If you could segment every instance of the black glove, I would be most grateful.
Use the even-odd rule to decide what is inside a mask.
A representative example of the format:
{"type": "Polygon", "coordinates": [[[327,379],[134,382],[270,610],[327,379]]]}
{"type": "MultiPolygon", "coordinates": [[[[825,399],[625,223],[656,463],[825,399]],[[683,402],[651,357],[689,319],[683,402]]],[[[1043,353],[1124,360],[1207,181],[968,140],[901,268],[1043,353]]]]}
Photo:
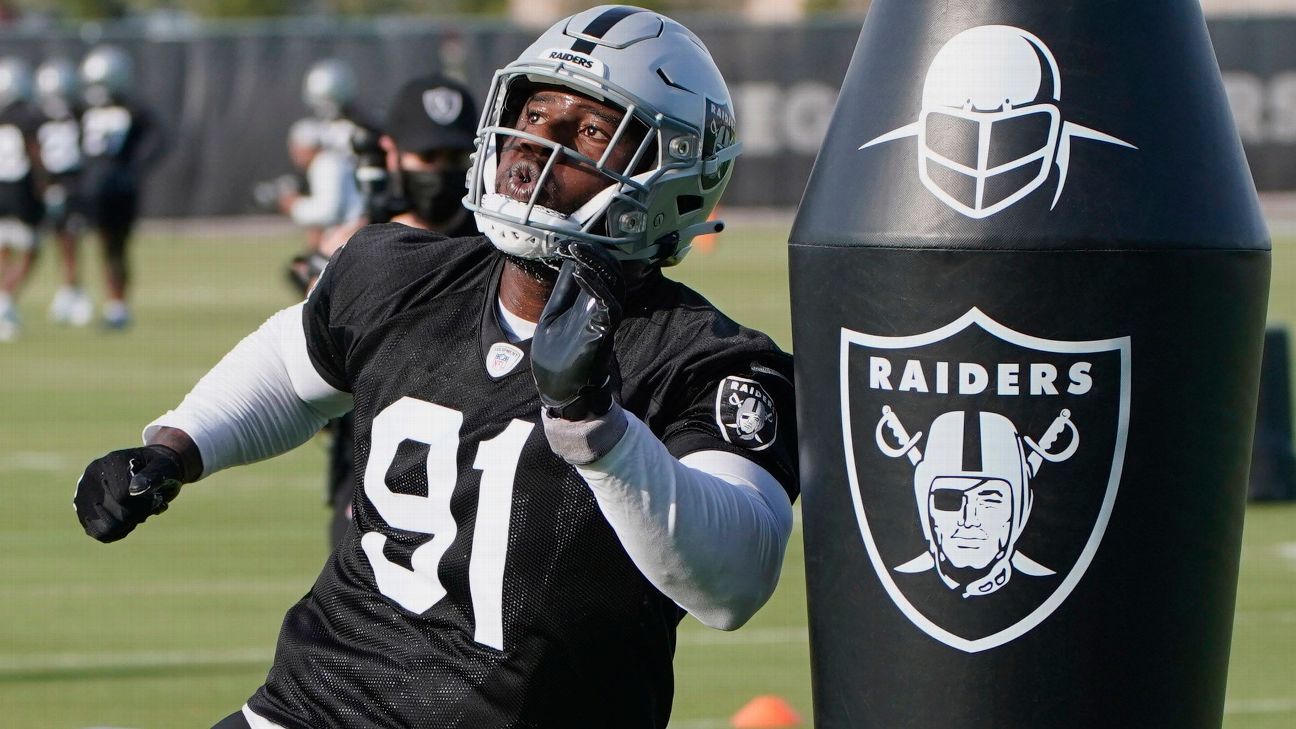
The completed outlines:
{"type": "Polygon", "coordinates": [[[614,334],[622,319],[621,301],[625,287],[621,265],[606,248],[589,242],[571,242],[560,245],[559,253],[564,259],[553,290],[540,318],[533,338],[531,354],[533,374],[541,400],[550,416],[571,420],[606,414],[612,405],[611,359],[614,334]]]}
{"type": "Polygon", "coordinates": [[[183,470],[179,456],[173,449],[160,445],[114,451],[91,462],[78,483],[74,503],[79,521],[89,536],[106,543],[121,539],[150,516],[165,511],[180,489],[183,470]]]}

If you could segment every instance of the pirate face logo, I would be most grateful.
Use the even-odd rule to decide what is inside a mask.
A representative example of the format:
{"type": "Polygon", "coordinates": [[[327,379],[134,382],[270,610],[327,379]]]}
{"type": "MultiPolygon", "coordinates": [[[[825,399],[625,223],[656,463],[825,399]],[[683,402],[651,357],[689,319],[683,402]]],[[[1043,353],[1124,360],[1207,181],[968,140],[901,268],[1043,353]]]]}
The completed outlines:
{"type": "Polygon", "coordinates": [[[1014,204],[1045,183],[1054,165],[1059,173],[1051,208],[1056,206],[1067,177],[1072,139],[1076,138],[1135,148],[1121,139],[1062,119],[1061,102],[1062,78],[1056,58],[1042,40],[1025,30],[1008,26],[991,25],[972,28],[952,37],[934,57],[925,79],[918,120],[864,143],[860,149],[915,136],[918,142],[918,174],[923,185],[944,204],[973,219],[986,218],[1014,204]]]}
{"type": "Polygon", "coordinates": [[[848,470],[857,517],[868,554],[882,585],[902,613],[924,632],[947,645],[969,652],[989,649],[1019,637],[1044,620],[1073,591],[1098,548],[1116,496],[1128,424],[1130,363],[1128,338],[1081,342],[1047,340],[1014,332],[975,309],[939,330],[911,337],[883,337],[842,329],[842,406],[848,470]]]}
{"type": "Polygon", "coordinates": [[[424,109],[430,119],[441,126],[447,126],[453,123],[459,116],[463,109],[463,96],[458,90],[447,87],[438,87],[424,91],[422,97],[424,109]]]}
{"type": "Polygon", "coordinates": [[[719,386],[716,404],[716,421],[726,442],[753,450],[763,450],[772,444],[777,433],[777,418],[772,399],[760,384],[753,380],[735,376],[725,377],[719,386]]]}

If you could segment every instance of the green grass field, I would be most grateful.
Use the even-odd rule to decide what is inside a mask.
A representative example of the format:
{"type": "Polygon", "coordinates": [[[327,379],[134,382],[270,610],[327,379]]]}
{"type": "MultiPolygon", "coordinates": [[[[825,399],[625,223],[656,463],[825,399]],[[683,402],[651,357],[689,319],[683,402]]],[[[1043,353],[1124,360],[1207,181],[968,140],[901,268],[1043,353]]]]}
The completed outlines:
{"type": "MultiPolygon", "coordinates": [[[[321,501],[325,448],[318,440],[275,460],[223,473],[188,489],[166,515],[143,526],[126,541],[104,547],[81,534],[69,502],[83,464],[108,450],[135,444],[142,425],[178,401],[195,379],[268,314],[293,300],[280,269],[296,245],[286,238],[204,237],[152,234],[136,243],[138,326],[123,334],[56,328],[43,320],[53,289],[53,260],[45,260],[21,307],[29,325],[21,342],[0,348],[0,649],[0,727],[65,729],[112,727],[163,729],[207,726],[238,707],[264,678],[283,611],[307,590],[324,559],[327,512],[321,501]]],[[[732,634],[709,631],[690,619],[681,628],[674,728],[697,729],[727,727],[727,717],[755,694],[783,695],[809,722],[811,700],[800,534],[793,537],[779,592],[751,624],[732,634]]],[[[1248,513],[1225,728],[1272,729],[1296,727],[1296,506],[1255,506],[1248,513]]],[[[790,345],[784,227],[732,226],[714,253],[693,255],[677,273],[739,319],[790,345]]],[[[1296,243],[1281,240],[1275,259],[1273,320],[1296,323],[1296,243]]]]}

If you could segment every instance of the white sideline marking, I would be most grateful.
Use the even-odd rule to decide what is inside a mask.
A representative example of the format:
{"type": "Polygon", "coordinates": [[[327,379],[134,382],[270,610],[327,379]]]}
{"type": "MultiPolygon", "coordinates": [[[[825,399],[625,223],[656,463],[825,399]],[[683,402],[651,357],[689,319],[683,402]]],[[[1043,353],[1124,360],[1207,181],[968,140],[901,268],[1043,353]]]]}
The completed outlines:
{"type": "Polygon", "coordinates": [[[1235,616],[1235,623],[1276,623],[1286,625],[1296,623],[1296,611],[1290,610],[1239,610],[1235,616]]]}
{"type": "Polygon", "coordinates": [[[724,646],[729,645],[761,645],[809,642],[808,628],[804,626],[789,626],[791,627],[746,628],[731,632],[715,630],[681,631],[678,635],[677,642],[682,645],[724,646]]]}
{"type": "Polygon", "coordinates": [[[69,458],[62,454],[50,452],[20,451],[0,456],[0,471],[33,471],[56,472],[70,469],[72,464],[69,458]]]}
{"type": "Polygon", "coordinates": [[[1275,550],[1279,556],[1289,561],[1296,562],[1296,542],[1279,543],[1275,548],[1275,550]]]}
{"type": "Polygon", "coordinates": [[[5,594],[7,599],[97,598],[125,596],[147,597],[200,596],[252,596],[275,595],[299,596],[309,589],[309,584],[281,578],[265,578],[261,579],[236,579],[199,581],[189,580],[170,582],[116,583],[107,585],[87,584],[70,585],[65,584],[6,587],[5,594]]]}
{"type": "Polygon", "coordinates": [[[269,663],[273,658],[273,651],[265,648],[241,648],[224,650],[111,652],[91,653],[59,653],[18,656],[0,656],[0,676],[42,671],[65,671],[91,669],[125,669],[178,667],[194,665],[233,665],[249,663],[269,663]]]}
{"type": "Polygon", "coordinates": [[[1290,698],[1266,698],[1264,699],[1257,699],[1226,701],[1225,708],[1225,714],[1267,714],[1296,712],[1296,699],[1290,698]]]}
{"type": "MultiPolygon", "coordinates": [[[[264,648],[239,648],[223,650],[108,652],[78,652],[5,656],[0,655],[0,676],[43,671],[68,671],[90,669],[179,667],[194,665],[232,665],[250,663],[269,663],[273,658],[273,650],[264,648]]],[[[764,645],[803,642],[808,641],[808,629],[803,627],[756,628],[727,633],[720,631],[699,631],[679,635],[679,643],[683,645],[730,646],[764,645]]]]}

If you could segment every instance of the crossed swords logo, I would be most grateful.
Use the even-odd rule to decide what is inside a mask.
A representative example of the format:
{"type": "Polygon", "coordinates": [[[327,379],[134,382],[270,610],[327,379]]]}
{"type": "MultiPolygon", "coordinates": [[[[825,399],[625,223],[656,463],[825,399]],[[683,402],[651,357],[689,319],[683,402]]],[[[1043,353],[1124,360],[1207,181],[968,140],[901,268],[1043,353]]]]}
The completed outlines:
{"type": "MultiPolygon", "coordinates": [[[[915,492],[924,535],[928,542],[928,552],[892,569],[902,573],[920,573],[935,569],[949,589],[965,588],[964,597],[989,595],[1007,583],[1013,569],[1032,576],[1049,576],[1055,572],[1016,550],[1015,545],[1029,518],[1033,499],[1030,483],[1045,462],[1060,463],[1071,458],[1079,447],[1079,431],[1070,418],[1070,411],[1063,408],[1039,441],[1018,434],[1008,418],[992,413],[947,413],[934,420],[928,442],[931,467],[922,474],[925,457],[918,445],[925,434],[921,431],[911,436],[901,422],[897,413],[889,406],[884,406],[875,430],[876,443],[882,454],[892,458],[906,457],[915,468],[915,492]],[[993,481],[1004,485],[1010,494],[998,493],[999,500],[1008,499],[1006,534],[988,564],[972,565],[987,572],[963,584],[950,575],[951,567],[960,566],[946,552],[945,540],[952,535],[942,534],[931,512],[935,506],[936,481],[942,478],[962,478],[971,485],[964,488],[968,492],[993,481]],[[991,442],[1000,449],[1011,449],[1011,453],[995,452],[998,473],[964,472],[960,466],[963,454],[957,452],[963,438],[947,442],[948,423],[960,417],[976,417],[998,427],[1000,438],[991,442]],[[1067,430],[1070,434],[1069,443],[1060,452],[1050,451],[1067,430]],[[943,431],[939,440],[935,434],[939,426],[943,431]],[[898,444],[888,442],[887,432],[898,444]],[[950,473],[939,470],[948,464],[950,473]]],[[[967,527],[969,505],[965,494],[959,506],[958,528],[967,527]]],[[[957,509],[940,508],[951,513],[957,509]]]]}

